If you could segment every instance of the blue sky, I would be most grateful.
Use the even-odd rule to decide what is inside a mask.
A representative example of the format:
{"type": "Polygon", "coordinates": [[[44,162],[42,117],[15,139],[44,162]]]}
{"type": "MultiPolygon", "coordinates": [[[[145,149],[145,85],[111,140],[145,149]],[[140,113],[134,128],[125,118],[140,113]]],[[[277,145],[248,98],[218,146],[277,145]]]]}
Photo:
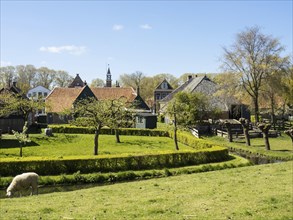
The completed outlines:
{"type": "Polygon", "coordinates": [[[236,34],[250,27],[257,25],[262,28],[262,32],[277,38],[286,48],[284,55],[292,55],[292,1],[166,1],[5,1],[1,0],[1,65],[33,64],[37,67],[46,66],[53,69],[68,71],[70,75],[80,74],[81,78],[89,82],[95,78],[105,79],[107,64],[110,64],[113,80],[118,79],[120,74],[141,71],[147,76],[163,73],[170,73],[177,77],[185,73],[213,73],[220,72],[220,59],[223,53],[222,47],[231,45],[234,41],[236,34]]]}

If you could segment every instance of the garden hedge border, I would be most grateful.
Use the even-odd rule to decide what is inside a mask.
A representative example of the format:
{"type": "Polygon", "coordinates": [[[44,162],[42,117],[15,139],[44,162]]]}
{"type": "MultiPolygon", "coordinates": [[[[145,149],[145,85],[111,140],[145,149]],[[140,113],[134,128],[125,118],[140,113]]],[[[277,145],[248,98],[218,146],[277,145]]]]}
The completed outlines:
{"type": "Polygon", "coordinates": [[[50,175],[71,174],[79,171],[82,173],[105,172],[114,172],[132,170],[171,168],[178,167],[202,164],[207,163],[224,161],[229,159],[228,149],[220,146],[216,146],[209,148],[195,151],[185,152],[177,152],[145,155],[123,156],[97,156],[97,158],[89,157],[90,158],[66,159],[32,159],[28,160],[20,158],[14,160],[0,161],[0,170],[1,176],[11,176],[19,174],[19,173],[32,171],[36,172],[40,175],[50,175]]]}

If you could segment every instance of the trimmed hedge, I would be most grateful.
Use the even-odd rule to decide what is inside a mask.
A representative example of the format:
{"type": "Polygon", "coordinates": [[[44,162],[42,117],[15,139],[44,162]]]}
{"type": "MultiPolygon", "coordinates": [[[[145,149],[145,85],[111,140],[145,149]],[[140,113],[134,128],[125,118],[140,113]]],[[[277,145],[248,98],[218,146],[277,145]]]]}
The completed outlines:
{"type": "Polygon", "coordinates": [[[154,169],[168,168],[184,166],[223,161],[229,159],[228,149],[223,147],[215,146],[207,149],[187,152],[177,152],[145,155],[123,156],[98,156],[97,158],[57,159],[42,159],[36,160],[32,159],[28,160],[22,159],[6,160],[0,161],[0,170],[1,176],[12,176],[24,172],[34,171],[41,175],[48,175],[71,174],[79,171],[83,173],[104,172],[114,172],[131,170],[154,169]]]}
{"type": "MultiPolygon", "coordinates": [[[[94,134],[96,130],[92,127],[81,127],[66,125],[50,125],[49,128],[52,128],[53,133],[62,133],[81,134],[94,134]]],[[[146,136],[161,136],[168,137],[169,135],[167,131],[155,129],[155,130],[150,129],[146,129],[126,128],[122,128],[124,129],[119,129],[119,134],[122,135],[127,135],[146,136]]],[[[100,132],[100,134],[113,135],[115,134],[115,130],[108,128],[102,128],[100,132]]]]}
{"type": "MultiPolygon", "coordinates": [[[[210,148],[215,145],[205,140],[196,138],[191,134],[187,132],[181,131],[177,131],[177,139],[179,142],[189,146],[195,149],[201,149],[210,148]]],[[[169,131],[169,137],[172,138],[174,137],[174,132],[169,131]]]]}

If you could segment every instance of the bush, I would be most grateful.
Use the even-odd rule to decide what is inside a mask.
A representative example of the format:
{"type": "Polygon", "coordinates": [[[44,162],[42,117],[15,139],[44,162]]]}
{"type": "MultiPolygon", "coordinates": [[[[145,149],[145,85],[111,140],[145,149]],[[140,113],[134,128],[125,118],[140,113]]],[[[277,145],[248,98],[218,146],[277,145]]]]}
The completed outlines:
{"type": "MultiPolygon", "coordinates": [[[[119,129],[119,134],[122,135],[151,136],[161,136],[168,137],[169,135],[167,131],[155,129],[146,129],[126,128],[122,128],[124,129],[119,129]]],[[[94,134],[96,130],[92,127],[80,127],[68,125],[51,125],[48,127],[52,128],[53,133],[63,133],[82,134],[94,134]]],[[[108,128],[102,128],[100,132],[100,134],[110,135],[114,135],[115,133],[116,132],[112,129],[108,128]]]]}
{"type": "Polygon", "coordinates": [[[145,155],[129,156],[110,156],[112,155],[98,156],[97,158],[93,158],[59,159],[23,159],[25,158],[4,160],[0,162],[0,170],[1,176],[12,176],[24,172],[34,171],[41,175],[48,175],[71,174],[76,173],[74,176],[74,180],[78,182],[80,178],[78,171],[82,173],[105,172],[114,172],[132,170],[153,169],[177,167],[191,165],[223,161],[229,159],[228,150],[225,148],[216,146],[207,149],[189,152],[177,152],[145,155]]]}

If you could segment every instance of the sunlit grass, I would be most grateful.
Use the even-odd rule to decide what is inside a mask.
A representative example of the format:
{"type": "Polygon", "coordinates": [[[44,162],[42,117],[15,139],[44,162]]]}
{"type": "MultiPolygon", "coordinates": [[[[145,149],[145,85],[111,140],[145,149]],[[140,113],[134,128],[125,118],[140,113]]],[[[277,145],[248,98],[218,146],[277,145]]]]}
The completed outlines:
{"type": "MultiPolygon", "coordinates": [[[[31,142],[26,145],[23,149],[23,157],[36,156],[41,156],[45,157],[50,156],[55,157],[79,155],[93,155],[94,141],[94,134],[56,134],[52,137],[48,137],[41,134],[31,134],[30,136],[31,142]]],[[[99,155],[108,154],[127,154],[150,153],[162,151],[171,151],[175,149],[174,143],[172,139],[165,137],[132,136],[120,136],[121,143],[116,143],[115,135],[100,135],[99,142],[99,155]]],[[[4,136],[4,139],[0,143],[0,157],[19,157],[19,144],[12,135],[9,136],[4,136]]],[[[179,143],[180,150],[190,150],[193,149],[180,143],[179,143]]]]}
{"type": "Polygon", "coordinates": [[[4,219],[186,219],[292,219],[292,198],[292,170],[293,162],[245,167],[205,173],[185,175],[142,181],[102,186],[69,192],[60,192],[35,196],[0,200],[0,216],[4,219]]]}

